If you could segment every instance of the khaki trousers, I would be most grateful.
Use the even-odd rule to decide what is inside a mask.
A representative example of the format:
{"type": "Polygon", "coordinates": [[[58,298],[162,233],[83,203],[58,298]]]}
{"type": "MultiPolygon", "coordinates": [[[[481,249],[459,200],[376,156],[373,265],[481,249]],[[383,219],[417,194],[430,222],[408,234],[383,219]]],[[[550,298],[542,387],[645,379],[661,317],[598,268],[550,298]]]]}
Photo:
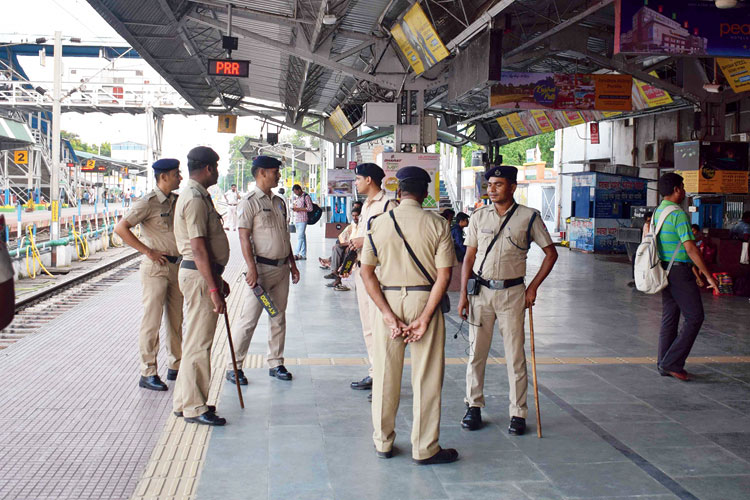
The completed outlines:
{"type": "MultiPolygon", "coordinates": [[[[424,459],[435,455],[440,449],[438,442],[441,413],[441,395],[445,363],[445,326],[442,312],[436,311],[421,341],[410,344],[413,399],[413,423],[411,437],[413,459],[424,459]]],[[[372,401],[373,439],[377,450],[385,452],[392,449],[395,438],[395,422],[400,400],[402,375],[406,345],[402,336],[392,340],[379,310],[375,307],[374,340],[374,368],[372,401]]],[[[427,304],[429,292],[407,292],[403,290],[383,291],[394,313],[407,324],[418,318],[427,304]]]]}
{"type": "Polygon", "coordinates": [[[485,406],[483,391],[486,364],[492,340],[495,322],[497,318],[503,340],[509,385],[509,415],[526,418],[528,410],[527,403],[527,371],[524,347],[525,287],[519,285],[502,290],[491,290],[481,285],[479,295],[470,297],[470,349],[466,375],[466,395],[465,402],[472,406],[481,408],[485,406]]]}
{"type": "MultiPolygon", "coordinates": [[[[286,329],[286,312],[290,282],[290,270],[288,265],[279,266],[270,266],[263,264],[258,264],[258,282],[270,296],[279,313],[276,317],[268,317],[269,325],[267,360],[269,368],[274,368],[284,363],[284,353],[286,329]]],[[[233,328],[232,337],[238,368],[242,368],[255,330],[260,317],[264,310],[251,288],[243,281],[239,286],[243,286],[243,306],[239,324],[237,328],[233,328]]],[[[227,353],[227,369],[233,369],[231,353],[227,353]]]]}
{"type": "Polygon", "coordinates": [[[237,228],[237,205],[228,205],[228,218],[229,226],[232,230],[236,230],[237,228]]]}
{"type": "Polygon", "coordinates": [[[198,271],[180,268],[178,277],[180,289],[183,295],[187,313],[183,347],[183,357],[175,388],[173,400],[173,411],[182,411],[185,417],[196,417],[208,411],[207,402],[209,393],[211,369],[210,365],[212,345],[215,333],[218,316],[214,311],[214,306],[210,296],[208,285],[198,271]]]}
{"type": "Polygon", "coordinates": [[[360,267],[356,264],[352,273],[354,278],[356,294],[363,335],[369,360],[368,374],[372,377],[374,372],[373,365],[374,361],[373,332],[373,324],[375,320],[375,314],[377,309],[368,294],[364,283],[360,275],[360,267]]]}
{"type": "Polygon", "coordinates": [[[182,351],[182,344],[183,298],[178,285],[178,264],[169,263],[163,266],[144,258],[140,269],[141,277],[143,313],[139,335],[140,369],[141,376],[151,376],[158,375],[157,366],[157,357],[159,349],[159,334],[163,316],[164,316],[167,341],[168,369],[179,370],[182,351]]]}

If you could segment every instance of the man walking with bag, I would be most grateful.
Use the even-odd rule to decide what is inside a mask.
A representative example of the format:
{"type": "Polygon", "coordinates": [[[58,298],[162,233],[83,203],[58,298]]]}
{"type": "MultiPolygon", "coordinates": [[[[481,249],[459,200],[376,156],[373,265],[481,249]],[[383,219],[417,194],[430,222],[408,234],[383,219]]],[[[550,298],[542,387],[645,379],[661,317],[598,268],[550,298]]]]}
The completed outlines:
{"type": "Polygon", "coordinates": [[[654,227],[660,228],[657,235],[659,258],[663,269],[668,270],[668,285],[662,291],[662,321],[659,339],[657,365],[659,372],[662,376],[670,376],[686,382],[692,378],[684,368],[686,362],[704,319],[704,314],[700,290],[692,272],[693,262],[706,278],[709,288],[717,288],[717,283],[707,268],[695,243],[688,216],[680,207],[686,195],[682,176],[669,171],[658,180],[658,188],[663,200],[654,214],[654,227]],[[678,333],[679,321],[681,313],[685,319],[682,329],[678,333]],[[664,222],[660,225],[663,216],[664,222]]]}

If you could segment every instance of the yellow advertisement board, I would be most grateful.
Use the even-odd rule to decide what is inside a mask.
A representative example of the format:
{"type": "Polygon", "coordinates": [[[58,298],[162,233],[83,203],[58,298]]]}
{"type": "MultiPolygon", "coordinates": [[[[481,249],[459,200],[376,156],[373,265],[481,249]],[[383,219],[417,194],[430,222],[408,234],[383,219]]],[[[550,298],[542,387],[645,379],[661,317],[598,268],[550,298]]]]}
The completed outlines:
{"type": "Polygon", "coordinates": [[[347,134],[352,128],[351,124],[342,110],[338,105],[335,110],[331,114],[329,121],[339,137],[340,139],[347,134]]]}
{"type": "Polygon", "coordinates": [[[554,131],[554,128],[551,123],[544,111],[538,110],[532,110],[531,113],[535,120],[541,132],[545,133],[554,131]]]}
{"type": "Polygon", "coordinates": [[[563,113],[566,121],[572,126],[579,125],[585,123],[585,122],[579,111],[564,111],[563,113]]]}
{"type": "MultiPolygon", "coordinates": [[[[648,108],[669,104],[673,102],[673,100],[668,92],[653,86],[637,79],[633,79],[634,83],[637,89],[639,94],[648,108]]],[[[650,73],[653,76],[658,77],[657,73],[654,71],[650,73]]]]}
{"type": "Polygon", "coordinates": [[[527,136],[530,134],[521,120],[518,113],[514,113],[507,116],[508,121],[515,131],[517,137],[527,136]]]}
{"type": "Polygon", "coordinates": [[[744,171],[733,171],[717,170],[710,168],[702,168],[704,169],[689,171],[681,171],[676,172],[683,177],[685,190],[690,193],[725,194],[743,194],[748,193],[748,184],[750,172],[744,171]]]}
{"type": "Polygon", "coordinates": [[[513,128],[509,122],[507,116],[502,116],[496,119],[498,124],[504,132],[505,136],[511,139],[518,137],[515,132],[513,128]]]}
{"type": "Polygon", "coordinates": [[[397,24],[392,28],[391,32],[405,57],[416,74],[420,74],[448,56],[449,53],[432,25],[419,4],[414,4],[404,16],[402,22],[397,24]]]}
{"type": "Polygon", "coordinates": [[[717,58],[717,63],[719,66],[734,92],[738,93],[746,91],[750,91],[750,59],[739,59],[717,58]]]}

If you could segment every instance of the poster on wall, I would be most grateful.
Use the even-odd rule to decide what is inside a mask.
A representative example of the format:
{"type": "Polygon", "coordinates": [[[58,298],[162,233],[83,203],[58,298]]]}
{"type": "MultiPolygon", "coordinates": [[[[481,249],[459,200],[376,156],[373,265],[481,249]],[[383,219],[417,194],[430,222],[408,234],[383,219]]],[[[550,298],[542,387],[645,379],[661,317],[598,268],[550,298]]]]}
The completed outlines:
{"type": "Polygon", "coordinates": [[[403,54],[416,74],[420,74],[430,68],[449,55],[449,54],[434,28],[418,3],[416,3],[407,12],[400,23],[395,24],[391,30],[392,34],[403,54]]]}
{"type": "Polygon", "coordinates": [[[385,173],[385,178],[383,179],[382,186],[389,198],[395,199],[398,191],[398,180],[395,175],[397,171],[406,166],[417,166],[427,171],[431,178],[431,182],[428,186],[428,196],[424,201],[422,206],[426,209],[438,209],[440,196],[439,181],[440,154],[406,153],[383,153],[378,156],[378,164],[382,167],[385,173]]]}
{"type": "Polygon", "coordinates": [[[628,111],[632,110],[632,76],[616,74],[574,74],[502,72],[500,83],[492,86],[490,96],[490,107],[494,109],[508,108],[530,110],[591,110],[628,111]]]}
{"type": "Polygon", "coordinates": [[[706,56],[749,57],[748,48],[750,41],[750,31],[747,26],[750,15],[750,6],[741,2],[734,8],[718,9],[713,1],[697,0],[617,0],[615,7],[615,40],[614,53],[637,54],[706,56]]]}
{"type": "Polygon", "coordinates": [[[484,176],[484,172],[477,171],[475,174],[475,200],[488,200],[489,198],[487,192],[488,182],[484,176]]]}
{"type": "Polygon", "coordinates": [[[353,170],[345,169],[327,169],[327,195],[332,196],[339,196],[350,197],[354,195],[354,187],[355,173],[353,170]]]}
{"type": "Polygon", "coordinates": [[[572,218],[567,230],[570,248],[590,252],[594,252],[594,220],[590,218],[572,218]]]}

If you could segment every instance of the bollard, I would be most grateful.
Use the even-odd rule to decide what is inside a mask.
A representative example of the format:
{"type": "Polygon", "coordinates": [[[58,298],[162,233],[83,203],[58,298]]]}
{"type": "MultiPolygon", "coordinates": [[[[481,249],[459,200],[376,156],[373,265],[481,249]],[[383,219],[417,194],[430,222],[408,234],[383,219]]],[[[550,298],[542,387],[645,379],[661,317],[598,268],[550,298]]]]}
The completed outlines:
{"type": "Polygon", "coordinates": [[[22,235],[21,223],[22,221],[22,211],[23,213],[21,202],[20,204],[20,200],[17,206],[17,238],[20,242],[22,235]]]}

